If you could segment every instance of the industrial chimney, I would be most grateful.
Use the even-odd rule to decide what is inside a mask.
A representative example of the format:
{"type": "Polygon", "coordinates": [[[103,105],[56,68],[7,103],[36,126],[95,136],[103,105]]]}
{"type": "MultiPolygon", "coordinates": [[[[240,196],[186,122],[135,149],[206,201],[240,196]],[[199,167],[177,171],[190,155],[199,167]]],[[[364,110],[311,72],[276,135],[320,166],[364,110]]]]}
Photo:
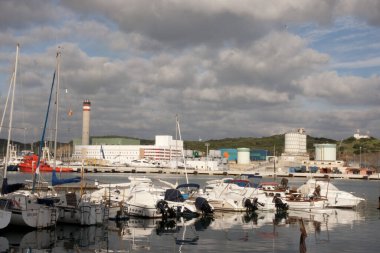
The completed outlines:
{"type": "Polygon", "coordinates": [[[82,145],[89,145],[90,139],[90,133],[89,135],[90,127],[90,120],[91,102],[88,100],[84,100],[83,105],[83,116],[82,135],[82,145]]]}

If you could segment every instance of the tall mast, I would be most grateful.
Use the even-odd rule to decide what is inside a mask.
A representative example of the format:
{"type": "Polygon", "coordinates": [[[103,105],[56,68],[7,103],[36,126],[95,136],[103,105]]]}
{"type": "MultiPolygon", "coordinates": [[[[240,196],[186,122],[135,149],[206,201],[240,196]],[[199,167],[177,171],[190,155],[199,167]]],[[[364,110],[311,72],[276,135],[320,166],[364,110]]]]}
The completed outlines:
{"type": "Polygon", "coordinates": [[[56,168],[56,164],[57,146],[57,139],[58,127],[59,109],[59,98],[60,80],[60,58],[61,54],[60,49],[58,46],[57,56],[56,54],[57,62],[57,67],[56,65],[57,73],[57,80],[56,95],[55,122],[55,126],[54,145],[54,155],[53,170],[57,169],[56,168]]]}
{"type": "MultiPolygon", "coordinates": [[[[185,157],[184,152],[183,146],[182,144],[181,152],[184,163],[184,166],[186,178],[186,182],[187,184],[189,183],[188,178],[187,169],[185,157]]],[[[183,142],[181,135],[180,126],[178,116],[176,116],[176,121],[178,133],[180,140],[182,140],[183,142]]]]}
{"type": "Polygon", "coordinates": [[[7,143],[6,156],[4,167],[4,181],[6,178],[7,174],[7,170],[9,155],[10,150],[9,150],[11,138],[12,125],[13,117],[14,100],[15,92],[16,81],[17,73],[18,60],[19,52],[19,44],[17,44],[16,51],[16,55],[15,66],[13,76],[12,90],[11,106],[10,110],[10,114],[8,132],[7,143]]]}

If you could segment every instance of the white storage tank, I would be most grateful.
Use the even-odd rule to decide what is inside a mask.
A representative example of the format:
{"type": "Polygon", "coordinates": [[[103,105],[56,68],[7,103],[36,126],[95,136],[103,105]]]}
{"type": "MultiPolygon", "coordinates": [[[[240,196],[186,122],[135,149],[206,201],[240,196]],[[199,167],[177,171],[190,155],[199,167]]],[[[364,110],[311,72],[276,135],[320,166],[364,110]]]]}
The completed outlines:
{"type": "Polygon", "coordinates": [[[298,131],[293,131],[285,134],[285,153],[298,154],[307,152],[307,145],[306,147],[307,141],[305,131],[302,127],[296,130],[298,131]]]}
{"type": "Polygon", "coordinates": [[[240,164],[250,164],[250,149],[248,148],[237,148],[237,163],[240,164]]]}
{"type": "Polygon", "coordinates": [[[320,161],[336,161],[336,144],[314,144],[315,150],[315,160],[320,161]]]}

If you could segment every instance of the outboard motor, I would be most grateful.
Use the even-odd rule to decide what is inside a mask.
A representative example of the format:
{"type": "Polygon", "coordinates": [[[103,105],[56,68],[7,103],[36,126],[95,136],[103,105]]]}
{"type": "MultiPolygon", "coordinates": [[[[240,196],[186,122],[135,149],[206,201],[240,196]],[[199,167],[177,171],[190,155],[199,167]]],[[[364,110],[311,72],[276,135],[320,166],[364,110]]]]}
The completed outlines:
{"type": "Polygon", "coordinates": [[[313,193],[313,194],[316,198],[320,198],[321,196],[321,188],[319,184],[318,184],[315,189],[313,193]]]}
{"type": "Polygon", "coordinates": [[[162,214],[162,217],[163,219],[172,218],[176,216],[176,214],[174,210],[168,206],[168,204],[165,200],[161,200],[157,202],[156,207],[158,211],[162,214]]]}
{"type": "Polygon", "coordinates": [[[283,177],[280,183],[283,189],[287,189],[288,185],[288,179],[284,178],[283,177]]]}
{"type": "Polygon", "coordinates": [[[195,201],[195,205],[197,209],[202,211],[202,214],[211,214],[213,213],[213,209],[205,198],[201,197],[197,197],[195,201]]]}
{"type": "Polygon", "coordinates": [[[258,205],[264,206],[264,204],[259,202],[258,203],[258,199],[256,197],[252,199],[252,201],[249,199],[245,199],[244,202],[244,207],[246,207],[246,212],[253,212],[257,210],[258,210],[258,205]]]}
{"type": "Polygon", "coordinates": [[[288,210],[288,205],[281,200],[282,199],[277,196],[274,196],[273,201],[275,203],[276,211],[284,211],[288,210]]]}

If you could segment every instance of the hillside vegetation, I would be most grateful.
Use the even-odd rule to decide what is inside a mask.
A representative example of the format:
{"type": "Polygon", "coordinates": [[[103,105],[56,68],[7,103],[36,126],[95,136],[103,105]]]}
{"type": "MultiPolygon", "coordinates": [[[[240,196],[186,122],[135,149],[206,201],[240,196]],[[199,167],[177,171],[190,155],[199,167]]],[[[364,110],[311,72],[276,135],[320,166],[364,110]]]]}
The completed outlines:
{"type": "MultiPolygon", "coordinates": [[[[205,143],[207,142],[210,144],[209,149],[232,148],[249,148],[252,150],[257,149],[261,149],[268,150],[269,154],[273,155],[275,150],[275,154],[278,155],[284,152],[285,142],[285,135],[273,135],[275,136],[256,138],[252,137],[240,138],[229,138],[217,140],[210,140],[201,142],[197,141],[185,141],[185,149],[197,150],[202,151],[206,151],[205,143]]],[[[314,144],[321,143],[338,143],[334,140],[325,138],[318,138],[307,136],[307,149],[309,153],[314,151],[314,144]]]]}

